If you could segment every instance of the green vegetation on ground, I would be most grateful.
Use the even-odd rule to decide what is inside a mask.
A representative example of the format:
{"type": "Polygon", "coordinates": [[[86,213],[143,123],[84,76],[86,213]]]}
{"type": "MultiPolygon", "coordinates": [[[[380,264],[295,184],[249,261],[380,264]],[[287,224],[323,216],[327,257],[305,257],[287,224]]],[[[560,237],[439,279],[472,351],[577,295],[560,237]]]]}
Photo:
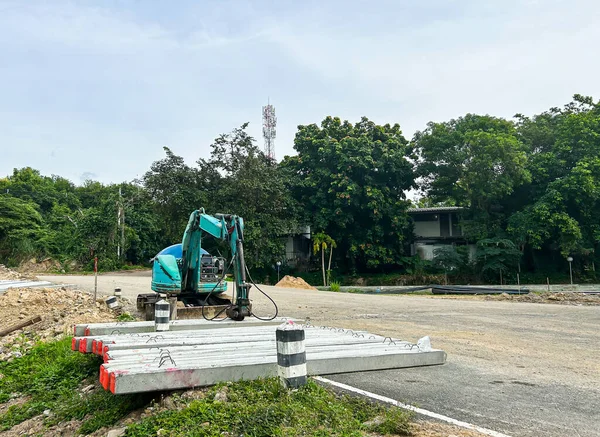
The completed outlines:
{"type": "Polygon", "coordinates": [[[71,420],[78,420],[82,421],[79,433],[88,434],[102,427],[112,425],[132,411],[146,405],[152,398],[148,396],[133,395],[115,396],[98,387],[87,393],[82,393],[80,389],[87,384],[97,383],[101,360],[98,356],[73,352],[71,348],[71,339],[67,338],[56,342],[36,345],[30,352],[9,362],[0,363],[0,405],[9,401],[13,396],[25,396],[25,402],[15,404],[0,414],[0,431],[7,430],[24,421],[41,414],[46,410],[50,410],[50,414],[45,419],[45,424],[49,426],[71,420]]]}
{"type": "Polygon", "coordinates": [[[329,290],[333,292],[339,292],[340,290],[341,285],[339,282],[335,281],[331,282],[331,283],[329,287],[329,290]]]}
{"type": "Polygon", "coordinates": [[[277,377],[261,380],[222,384],[209,389],[200,399],[194,400],[181,409],[162,412],[128,427],[126,436],[143,437],[156,434],[162,429],[162,435],[181,436],[216,436],[229,435],[260,436],[364,436],[368,432],[383,435],[409,435],[411,414],[403,410],[376,405],[360,398],[338,395],[311,381],[305,386],[297,390],[283,389],[277,377]],[[217,393],[225,394],[226,400],[218,400],[217,393]]]}
{"type": "Polygon", "coordinates": [[[117,320],[120,322],[124,322],[135,321],[138,319],[129,313],[125,312],[123,313],[122,313],[117,316],[117,320]]]}

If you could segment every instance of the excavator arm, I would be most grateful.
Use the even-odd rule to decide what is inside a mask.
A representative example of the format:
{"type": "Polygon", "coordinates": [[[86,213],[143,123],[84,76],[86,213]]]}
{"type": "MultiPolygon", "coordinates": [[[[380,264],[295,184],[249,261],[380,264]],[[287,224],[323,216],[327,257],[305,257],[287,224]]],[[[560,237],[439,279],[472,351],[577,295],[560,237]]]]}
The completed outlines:
{"type": "Polygon", "coordinates": [[[242,218],[231,214],[217,214],[213,216],[206,214],[203,207],[190,215],[182,241],[181,286],[181,293],[197,293],[201,267],[201,256],[200,251],[203,236],[207,234],[218,239],[227,241],[230,246],[233,263],[233,272],[235,288],[232,305],[227,309],[227,315],[234,320],[242,320],[247,316],[251,316],[251,304],[249,298],[249,291],[251,286],[246,280],[246,267],[243,249],[243,232],[244,226],[242,218]]]}

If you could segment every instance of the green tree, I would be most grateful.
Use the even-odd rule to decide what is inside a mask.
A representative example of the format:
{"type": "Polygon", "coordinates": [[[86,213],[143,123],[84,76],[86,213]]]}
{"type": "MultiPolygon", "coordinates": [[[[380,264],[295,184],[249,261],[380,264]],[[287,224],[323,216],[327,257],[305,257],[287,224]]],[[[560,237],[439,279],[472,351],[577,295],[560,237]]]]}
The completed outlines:
{"type": "Polygon", "coordinates": [[[590,260],[593,268],[600,240],[600,167],[600,105],[587,96],[575,95],[573,101],[561,109],[555,108],[531,118],[519,116],[519,134],[529,149],[530,156],[528,168],[532,176],[531,183],[524,187],[514,212],[509,220],[508,229],[512,236],[535,249],[559,250],[562,255],[579,255],[590,260]]]}
{"type": "Polygon", "coordinates": [[[516,187],[529,180],[530,176],[526,168],[527,160],[526,149],[517,137],[517,132],[512,122],[496,117],[467,114],[466,116],[443,123],[429,123],[427,129],[416,133],[412,143],[419,158],[417,173],[422,179],[422,188],[434,202],[449,202],[456,205],[474,207],[486,211],[498,198],[511,194],[516,187]]]}
{"type": "Polygon", "coordinates": [[[199,173],[203,175],[207,199],[206,208],[208,212],[227,212],[243,217],[245,223],[244,244],[247,264],[251,268],[259,268],[264,270],[284,256],[284,242],[283,237],[293,232],[297,227],[297,208],[296,203],[286,188],[288,175],[275,163],[266,157],[256,144],[254,139],[246,131],[248,124],[246,123],[229,133],[220,135],[211,146],[211,155],[209,159],[198,160],[199,173]]]}
{"type": "Polygon", "coordinates": [[[12,174],[7,178],[0,181],[0,192],[23,200],[32,202],[36,204],[39,212],[44,215],[51,211],[52,207],[56,204],[66,205],[71,209],[78,208],[79,202],[75,193],[75,187],[70,181],[58,176],[42,176],[39,171],[29,167],[25,167],[21,169],[14,169],[12,174]]]}
{"type": "Polygon", "coordinates": [[[313,249],[315,253],[321,251],[321,261],[323,280],[323,285],[326,286],[328,285],[330,277],[333,249],[337,246],[335,241],[329,236],[322,232],[313,235],[312,241],[313,239],[313,249]],[[325,261],[325,251],[329,248],[330,252],[327,272],[327,276],[326,278],[325,261]]]}
{"type": "Polygon", "coordinates": [[[475,259],[476,263],[484,274],[495,273],[499,273],[500,282],[501,286],[503,282],[503,273],[517,268],[521,253],[511,240],[499,238],[482,239],[477,242],[477,249],[475,259]]]}
{"type": "Polygon", "coordinates": [[[468,114],[465,116],[442,123],[429,123],[427,129],[416,133],[412,142],[418,157],[417,164],[417,172],[422,182],[422,188],[430,202],[452,205],[463,206],[469,208],[462,215],[463,232],[469,239],[476,240],[498,235],[505,226],[504,208],[507,200],[522,185],[529,182],[531,178],[527,165],[527,149],[518,136],[514,123],[497,117],[468,114]]]}
{"type": "Polygon", "coordinates": [[[446,283],[448,283],[448,272],[460,270],[466,263],[463,255],[459,253],[454,245],[444,245],[446,246],[439,247],[434,250],[433,266],[437,267],[443,270],[445,274],[446,283]]]}
{"type": "Polygon", "coordinates": [[[42,218],[39,212],[37,211],[34,203],[9,196],[0,194],[0,263],[11,265],[17,264],[28,256],[36,256],[39,250],[39,245],[38,241],[42,235],[42,218]]]}
{"type": "Polygon", "coordinates": [[[412,166],[407,158],[411,152],[398,124],[380,126],[365,118],[355,124],[328,116],[320,125],[299,126],[294,143],[298,156],[286,157],[282,165],[293,175],[293,193],[303,208],[305,220],[317,229],[322,229],[336,241],[341,253],[346,254],[345,265],[351,269],[380,268],[401,264],[404,251],[404,243],[410,238],[411,228],[406,211],[410,204],[405,197],[405,192],[414,186],[412,166]]]}
{"type": "Polygon", "coordinates": [[[167,157],[153,163],[149,171],[145,173],[141,181],[143,186],[148,192],[156,214],[161,218],[164,246],[180,242],[189,216],[192,211],[207,204],[207,198],[202,176],[197,168],[188,166],[182,157],[176,155],[167,147],[163,147],[167,157]]]}

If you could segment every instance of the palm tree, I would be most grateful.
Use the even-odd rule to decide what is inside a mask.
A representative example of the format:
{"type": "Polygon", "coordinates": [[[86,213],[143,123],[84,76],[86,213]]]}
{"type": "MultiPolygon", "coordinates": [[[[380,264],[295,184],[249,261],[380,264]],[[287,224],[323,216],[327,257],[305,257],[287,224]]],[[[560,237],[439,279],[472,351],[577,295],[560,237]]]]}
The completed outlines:
{"type": "Polygon", "coordinates": [[[321,232],[314,235],[313,240],[313,249],[315,253],[321,251],[322,270],[323,280],[323,285],[326,286],[328,285],[328,280],[330,276],[333,249],[337,247],[336,242],[329,236],[323,232],[321,232]],[[327,276],[326,278],[325,263],[325,250],[330,246],[329,262],[328,265],[327,276]]]}

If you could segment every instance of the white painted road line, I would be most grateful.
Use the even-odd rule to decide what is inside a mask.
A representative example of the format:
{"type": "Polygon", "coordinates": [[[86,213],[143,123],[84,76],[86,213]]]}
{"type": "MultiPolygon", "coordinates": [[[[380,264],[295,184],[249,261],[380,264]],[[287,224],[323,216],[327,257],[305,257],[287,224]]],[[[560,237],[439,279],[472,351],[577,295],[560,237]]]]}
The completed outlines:
{"type": "Polygon", "coordinates": [[[477,431],[483,434],[495,437],[510,437],[508,435],[481,427],[426,410],[402,403],[390,398],[366,391],[341,383],[317,376],[313,376],[312,378],[317,381],[327,384],[355,393],[408,410],[416,413],[422,415],[440,420],[460,427],[477,431]]]}

